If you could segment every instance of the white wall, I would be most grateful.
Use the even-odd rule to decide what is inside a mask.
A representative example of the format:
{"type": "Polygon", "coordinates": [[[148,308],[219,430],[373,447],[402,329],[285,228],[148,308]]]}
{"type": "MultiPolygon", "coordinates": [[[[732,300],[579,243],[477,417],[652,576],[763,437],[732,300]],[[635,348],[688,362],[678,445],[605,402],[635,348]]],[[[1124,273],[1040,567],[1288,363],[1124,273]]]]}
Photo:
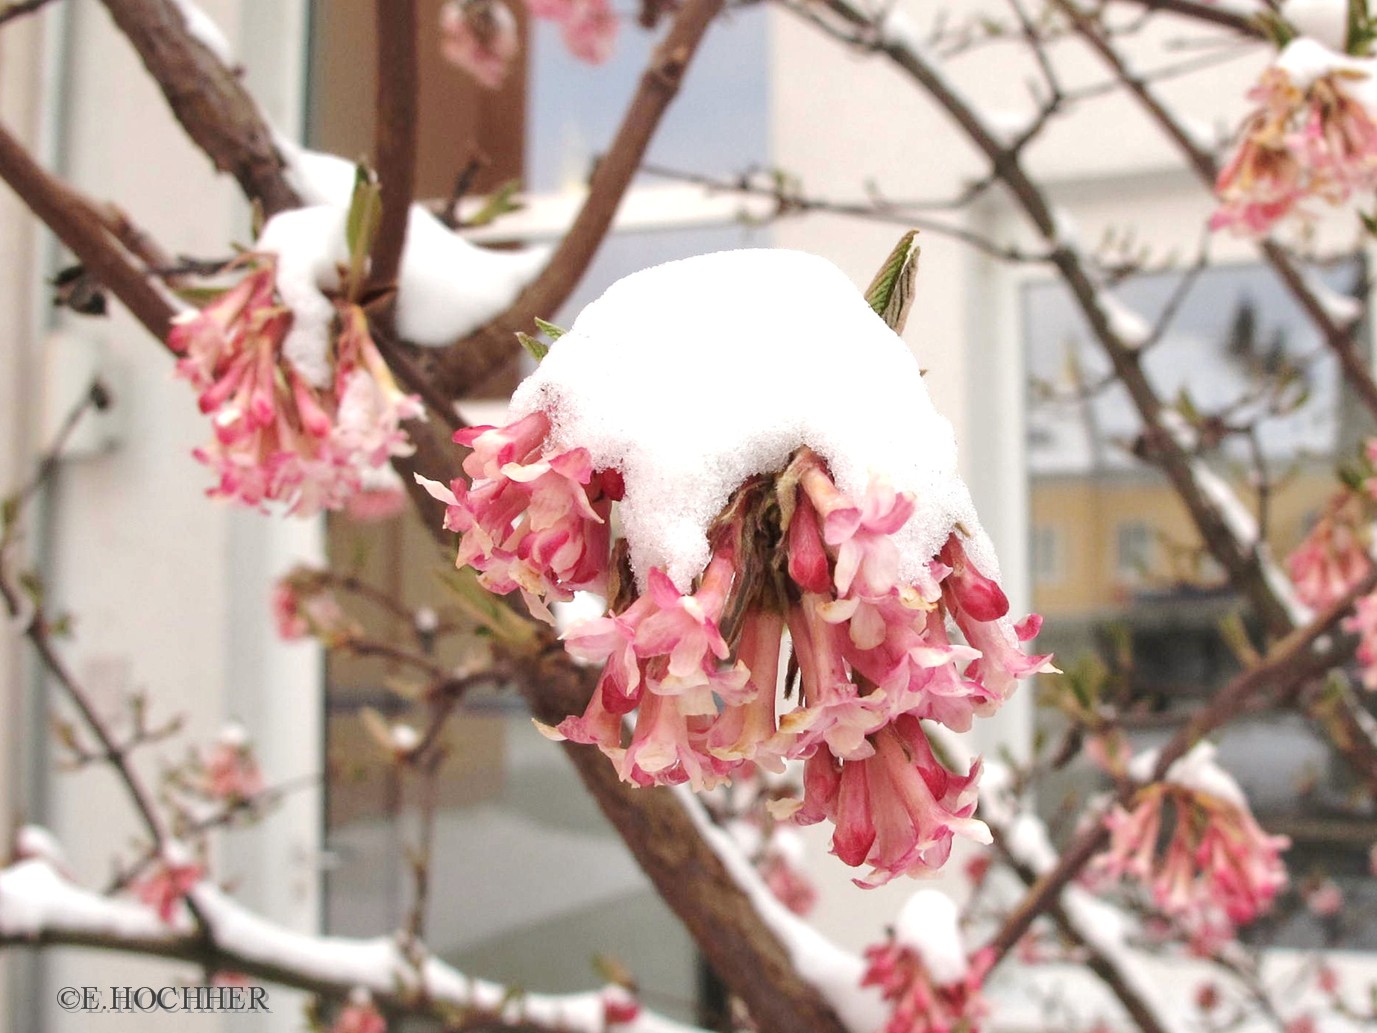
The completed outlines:
{"type": "MultiPolygon", "coordinates": [[[[155,785],[160,768],[192,745],[209,742],[228,717],[248,724],[270,779],[288,779],[320,771],[320,663],[310,648],[282,648],[272,636],[267,606],[270,578],[295,560],[319,554],[320,532],[317,524],[262,520],[203,497],[211,476],[189,454],[207,431],[188,386],[172,380],[170,356],[120,310],[106,321],[64,316],[53,320],[83,348],[97,349],[117,396],[119,439],[110,451],[69,460],[49,497],[42,531],[53,560],[45,571],[54,603],[75,615],[78,629],[66,655],[101,707],[117,712],[127,692],[146,692],[156,718],[186,713],[189,721],[182,738],[140,756],[141,769],[155,785]]],[[[58,70],[65,97],[58,112],[57,169],[93,197],[116,202],[172,252],[219,257],[247,238],[247,211],[234,189],[185,138],[133,53],[98,4],[62,5],[68,29],[58,70]]],[[[258,831],[236,834],[219,858],[215,875],[238,886],[242,897],[290,925],[312,930],[317,924],[318,793],[306,790],[258,831]]],[[[50,769],[38,816],[65,841],[80,879],[99,887],[140,830],[122,791],[104,771],[66,773],[50,769]]],[[[202,4],[244,55],[250,77],[279,123],[294,131],[301,107],[305,3],[261,0],[208,0],[202,4]]],[[[12,997],[32,1002],[16,1030],[87,1030],[93,1020],[109,1030],[185,1029],[183,1018],[62,1015],[51,998],[62,986],[161,985],[198,975],[185,969],[77,951],[52,951],[40,979],[28,973],[12,997]]],[[[10,125],[23,116],[41,64],[35,35],[47,12],[30,26],[6,26],[0,68],[0,109],[10,125]],[[10,56],[28,41],[30,62],[10,56]]],[[[36,413],[20,401],[41,394],[38,371],[21,363],[23,350],[0,376],[0,418],[6,444],[0,472],[12,481],[18,448],[33,437],[36,413]]],[[[5,196],[0,205],[0,237],[15,269],[26,271],[27,223],[5,196]]],[[[21,274],[0,279],[0,311],[24,313],[26,300],[45,304],[21,274]]],[[[301,1014],[287,993],[273,994],[274,1018],[255,1029],[297,1028],[301,1014]]],[[[14,693],[14,662],[5,655],[0,692],[14,693]]],[[[197,1028],[217,1029],[216,1019],[197,1017],[197,1028]]]]}

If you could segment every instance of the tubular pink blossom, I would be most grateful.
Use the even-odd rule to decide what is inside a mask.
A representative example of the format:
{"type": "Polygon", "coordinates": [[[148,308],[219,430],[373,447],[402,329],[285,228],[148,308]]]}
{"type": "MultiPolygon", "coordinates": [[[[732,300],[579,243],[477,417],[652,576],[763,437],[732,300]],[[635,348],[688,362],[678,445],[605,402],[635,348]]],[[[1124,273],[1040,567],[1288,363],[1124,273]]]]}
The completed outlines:
{"type": "Polygon", "coordinates": [[[862,986],[876,986],[893,1010],[881,1033],[979,1033],[982,1020],[988,1009],[981,995],[981,984],[991,964],[987,955],[976,954],[964,975],[954,980],[944,981],[937,979],[916,950],[898,942],[891,936],[888,942],[868,947],[865,952],[867,968],[862,980],[862,986]]]}
{"type": "Polygon", "coordinates": [[[423,415],[419,400],[400,391],[373,344],[364,314],[357,305],[337,302],[338,334],[326,357],[333,371],[329,384],[313,383],[282,351],[293,315],[275,296],[275,261],[271,256],[251,255],[242,260],[250,269],[240,281],[198,312],[181,317],[169,332],[168,345],[180,356],[175,371],[198,391],[198,407],[212,419],[213,439],[192,454],[215,471],[219,481],[208,493],[257,508],[271,501],[285,504],[289,513],[308,517],[324,509],[341,509],[360,491],[364,474],[414,450],[400,423],[423,415]]]}
{"type": "MultiPolygon", "coordinates": [[[[641,572],[638,591],[623,583],[609,613],[566,630],[564,646],[577,660],[604,665],[598,685],[582,714],[567,717],[548,733],[600,748],[627,783],[709,788],[757,767],[779,771],[787,760],[804,761],[804,798],[780,809],[799,823],[832,822],[834,853],[846,864],[870,868],[859,884],[871,886],[941,866],[958,835],[985,841],[989,832],[974,817],[979,761],[963,774],[949,771],[935,758],[920,721],[934,719],[959,730],[998,707],[1021,679],[1051,668],[1048,656],[1027,656],[1020,646],[1039,630],[1036,616],[1013,626],[1003,590],[968,554],[956,529],[923,567],[921,585],[901,581],[897,537],[915,512],[914,500],[877,480],[856,500],[839,489],[820,456],[804,446],[777,473],[756,475],[737,489],[708,530],[710,559],[693,582],[680,588],[658,565],[641,572]],[[781,666],[790,684],[779,694],[781,666]]],[[[471,565],[493,592],[523,591],[535,612],[581,588],[605,589],[610,580],[612,508],[623,492],[619,470],[595,470],[587,450],[551,445],[551,418],[538,410],[503,428],[472,428],[455,436],[473,449],[462,465],[471,482],[422,483],[447,506],[445,526],[461,534],[457,563],[471,565]]]]}
{"type": "Polygon", "coordinates": [[[439,18],[441,52],[446,61],[462,69],[481,85],[490,90],[499,89],[505,80],[512,62],[520,51],[516,19],[511,10],[502,0],[450,0],[440,9],[439,18]]]}

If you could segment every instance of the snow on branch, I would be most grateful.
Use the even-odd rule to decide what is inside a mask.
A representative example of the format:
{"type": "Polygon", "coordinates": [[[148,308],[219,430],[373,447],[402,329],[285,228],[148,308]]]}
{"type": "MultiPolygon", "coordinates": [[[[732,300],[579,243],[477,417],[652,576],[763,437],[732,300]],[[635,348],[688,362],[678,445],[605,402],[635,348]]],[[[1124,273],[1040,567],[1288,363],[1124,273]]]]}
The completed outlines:
{"type": "MultiPolygon", "coordinates": [[[[430,956],[417,965],[394,938],[358,939],[307,935],[283,928],[246,909],[212,886],[201,884],[191,892],[206,927],[200,934],[187,922],[163,923],[150,908],[96,894],[65,880],[45,860],[25,860],[0,871],[0,946],[85,946],[189,962],[215,971],[231,971],[342,999],[362,987],[384,1008],[420,1014],[442,1015],[456,1010],[490,1016],[500,1022],[578,1033],[605,1033],[605,992],[558,995],[523,994],[496,983],[471,977],[430,956]]],[[[700,1033],[694,1028],[641,1008],[636,1017],[617,1026],[626,1033],[700,1033]]]]}

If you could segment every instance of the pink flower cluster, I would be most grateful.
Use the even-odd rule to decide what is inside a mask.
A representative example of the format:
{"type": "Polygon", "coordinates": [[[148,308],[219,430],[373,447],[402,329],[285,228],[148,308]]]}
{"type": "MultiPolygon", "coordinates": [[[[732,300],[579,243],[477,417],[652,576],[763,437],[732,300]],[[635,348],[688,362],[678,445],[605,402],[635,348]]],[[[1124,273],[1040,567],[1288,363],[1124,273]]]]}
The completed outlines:
{"type": "Polygon", "coordinates": [[[232,804],[245,802],[262,792],[264,785],[262,774],[252,749],[237,733],[222,736],[207,752],[202,760],[201,789],[207,797],[232,804]]]}
{"type": "Polygon", "coordinates": [[[450,0],[440,9],[439,18],[441,53],[448,62],[464,70],[483,87],[492,90],[499,89],[505,80],[510,66],[520,49],[516,18],[504,0],[450,0]]]}
{"type": "Polygon", "coordinates": [[[356,304],[337,304],[338,330],[327,355],[333,374],[329,385],[314,384],[282,351],[293,316],[275,295],[275,262],[271,256],[251,256],[249,273],[207,306],[178,320],[169,334],[168,346],[180,356],[175,371],[199,391],[200,410],[211,417],[214,439],[194,455],[217,472],[219,483],[208,493],[256,507],[273,500],[286,504],[292,513],[306,516],[343,506],[360,490],[362,474],[414,449],[400,423],[424,414],[419,399],[401,392],[371,338],[364,313],[356,304]]]}
{"type": "Polygon", "coordinates": [[[1356,194],[1377,188],[1377,127],[1368,108],[1347,90],[1345,73],[1333,72],[1317,77],[1306,89],[1299,88],[1282,67],[1271,66],[1248,96],[1258,105],[1243,125],[1237,149],[1218,176],[1215,191],[1222,205],[1210,220],[1211,229],[1229,228],[1250,235],[1263,235],[1308,197],[1338,205],[1356,194]]]}
{"type": "Polygon", "coordinates": [[[1371,569],[1371,559],[1363,542],[1362,518],[1353,495],[1346,492],[1335,498],[1311,531],[1285,562],[1301,602],[1315,610],[1323,610],[1337,602],[1361,581],[1371,569]]]}
{"type": "Polygon", "coordinates": [[[1372,561],[1364,545],[1357,506],[1349,504],[1351,498],[1346,492],[1335,499],[1304,540],[1288,558],[1288,569],[1298,597],[1308,606],[1316,610],[1323,610],[1337,602],[1360,582],[1372,569],[1372,561]]]}
{"type": "Polygon", "coordinates": [[[951,982],[942,982],[936,979],[917,951],[891,937],[889,942],[867,948],[865,954],[867,966],[861,985],[878,987],[884,999],[893,1004],[890,1018],[880,1033],[979,1033],[982,1019],[988,1010],[980,991],[984,976],[990,966],[990,957],[983,952],[975,956],[963,977],[951,982]]]}
{"type": "Polygon", "coordinates": [[[554,21],[559,25],[565,45],[574,56],[588,63],[599,64],[606,62],[613,52],[619,24],[608,0],[527,0],[527,8],[533,16],[554,21]]]}
{"type": "MultiPolygon", "coordinates": [[[[1050,668],[1049,657],[1025,655],[1019,644],[1036,634],[1038,619],[1010,626],[1004,592],[970,560],[955,530],[915,585],[899,581],[899,549],[893,537],[913,513],[913,500],[876,481],[859,500],[840,492],[820,455],[802,447],[780,474],[754,478],[740,487],[710,529],[711,558],[694,585],[683,591],[658,567],[645,572],[642,595],[613,599],[612,613],[574,626],[563,636],[569,654],[604,668],[585,713],[563,720],[554,733],[602,749],[624,780],[640,785],[688,784],[701,791],[760,768],[779,771],[787,759],[805,761],[804,797],[774,811],[800,823],[833,822],[833,851],[849,865],[872,867],[862,886],[937,867],[948,858],[955,833],[983,838],[985,827],[974,818],[979,762],[964,774],[949,771],[934,755],[920,722],[929,718],[961,731],[999,706],[1020,679],[1050,668]],[[786,701],[777,694],[785,629],[792,644],[786,701]],[[949,621],[962,631],[964,644],[949,638],[949,621]],[[623,721],[635,712],[634,731],[623,721]]],[[[506,428],[478,428],[456,436],[475,450],[463,464],[474,483],[429,487],[448,504],[446,526],[463,534],[457,562],[473,566],[493,592],[521,590],[537,613],[545,613],[543,599],[567,599],[578,588],[605,593],[611,560],[608,518],[623,483],[615,470],[594,470],[584,449],[543,454],[549,420],[538,412],[506,428]]]]}
{"type": "Polygon", "coordinates": [[[181,902],[204,876],[205,870],[200,864],[161,861],[150,873],[133,884],[132,889],[139,900],[156,911],[160,920],[166,923],[171,923],[181,902]]]}
{"type": "Polygon", "coordinates": [[[271,602],[276,629],[280,637],[289,641],[312,637],[318,638],[327,646],[340,644],[360,634],[362,629],[342,608],[334,594],[314,572],[299,567],[283,577],[274,585],[271,602]]]}
{"type": "Polygon", "coordinates": [[[1172,782],[1158,782],[1140,789],[1130,809],[1116,807],[1105,820],[1111,836],[1110,848],[1093,862],[1092,878],[1130,878],[1148,886],[1155,906],[1179,923],[1195,945],[1207,948],[1231,937],[1233,928],[1248,923],[1269,909],[1278,891],[1286,885],[1287,875],[1279,853],[1291,845],[1285,836],[1268,836],[1245,807],[1223,797],[1172,782]],[[1158,848],[1165,830],[1168,838],[1164,849],[1158,848]]]}

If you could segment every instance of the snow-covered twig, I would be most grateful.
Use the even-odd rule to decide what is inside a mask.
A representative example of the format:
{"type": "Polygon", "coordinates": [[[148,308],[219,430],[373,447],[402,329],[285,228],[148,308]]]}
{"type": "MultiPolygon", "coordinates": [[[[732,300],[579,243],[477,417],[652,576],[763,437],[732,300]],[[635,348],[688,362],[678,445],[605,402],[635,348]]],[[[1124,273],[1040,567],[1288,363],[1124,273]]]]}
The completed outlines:
{"type": "MultiPolygon", "coordinates": [[[[164,924],[148,907],[104,897],[68,882],[44,860],[25,860],[0,871],[0,946],[82,946],[190,962],[212,972],[232,972],[341,999],[357,988],[365,988],[382,1007],[399,1013],[453,1020],[456,1012],[473,1019],[486,1018],[492,1024],[583,1033],[605,1033],[604,998],[599,992],[562,995],[525,994],[462,973],[431,956],[415,967],[393,938],[359,939],[310,936],[285,929],[251,912],[210,885],[199,885],[190,894],[205,922],[201,932],[186,924],[164,924]]],[[[618,1026],[619,1033],[700,1033],[693,1028],[643,1009],[635,1019],[618,1026]]]]}

